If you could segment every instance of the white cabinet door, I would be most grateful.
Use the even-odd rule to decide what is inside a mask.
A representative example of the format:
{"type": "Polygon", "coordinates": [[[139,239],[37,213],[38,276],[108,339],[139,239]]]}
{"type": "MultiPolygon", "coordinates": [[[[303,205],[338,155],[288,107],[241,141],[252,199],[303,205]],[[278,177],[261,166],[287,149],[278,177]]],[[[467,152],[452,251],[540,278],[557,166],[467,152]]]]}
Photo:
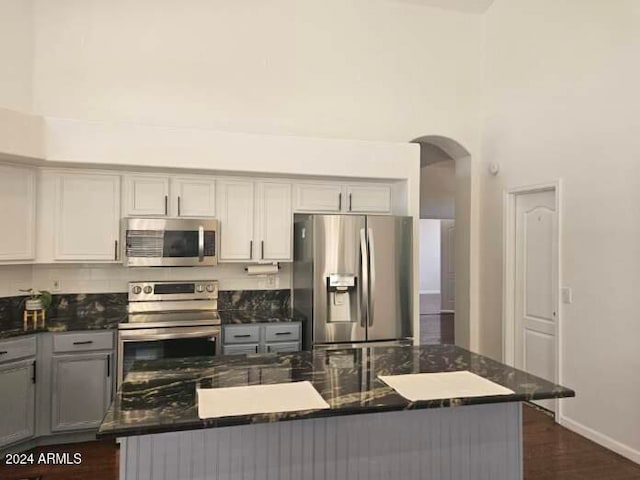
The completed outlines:
{"type": "Polygon", "coordinates": [[[169,178],[160,176],[130,175],[124,176],[124,216],[165,216],[169,214],[169,178]]]}
{"type": "Polygon", "coordinates": [[[341,212],[344,203],[343,186],[338,184],[309,184],[305,183],[295,185],[295,211],[302,212],[341,212]]]}
{"type": "Polygon", "coordinates": [[[35,169],[29,168],[6,166],[0,166],[0,224],[12,234],[0,235],[0,261],[20,260],[33,259],[35,255],[35,230],[36,208],[36,178],[35,169]]]}
{"type": "Polygon", "coordinates": [[[32,359],[0,366],[0,447],[30,438],[34,435],[35,401],[34,368],[36,368],[32,359]]]}
{"type": "Polygon", "coordinates": [[[292,261],[292,227],[293,223],[291,203],[291,185],[287,183],[267,182],[257,183],[256,208],[256,226],[258,234],[258,246],[259,250],[257,259],[262,260],[292,261]]]}
{"type": "Polygon", "coordinates": [[[244,261],[256,259],[253,251],[257,250],[254,240],[254,186],[252,181],[221,180],[218,184],[218,217],[220,224],[220,261],[244,261]]]}
{"type": "Polygon", "coordinates": [[[54,356],[52,360],[52,391],[51,414],[51,428],[52,432],[94,428],[100,425],[111,400],[112,370],[111,353],[91,353],[89,354],[74,354],[54,356]]]}
{"type": "Polygon", "coordinates": [[[347,212],[362,213],[391,213],[391,186],[387,185],[349,185],[347,188],[347,196],[345,206],[347,212]]]}
{"type": "Polygon", "coordinates": [[[174,178],[172,185],[172,194],[174,198],[175,212],[176,216],[181,217],[214,217],[216,213],[215,196],[215,180],[204,177],[202,179],[192,178],[174,178]]]}
{"type": "Polygon", "coordinates": [[[116,175],[81,173],[65,173],[57,175],[55,188],[54,231],[54,260],[113,261],[118,260],[118,247],[120,215],[120,177],[116,175]]]}

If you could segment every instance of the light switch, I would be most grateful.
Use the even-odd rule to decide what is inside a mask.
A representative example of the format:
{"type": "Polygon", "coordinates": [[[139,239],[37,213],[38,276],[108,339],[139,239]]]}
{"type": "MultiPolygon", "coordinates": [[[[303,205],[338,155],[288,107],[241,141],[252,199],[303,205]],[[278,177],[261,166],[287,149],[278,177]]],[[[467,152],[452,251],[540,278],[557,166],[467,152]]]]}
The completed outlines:
{"type": "Polygon", "coordinates": [[[572,304],[573,302],[572,293],[572,289],[569,287],[563,287],[561,290],[562,298],[562,302],[565,304],[572,304]]]}

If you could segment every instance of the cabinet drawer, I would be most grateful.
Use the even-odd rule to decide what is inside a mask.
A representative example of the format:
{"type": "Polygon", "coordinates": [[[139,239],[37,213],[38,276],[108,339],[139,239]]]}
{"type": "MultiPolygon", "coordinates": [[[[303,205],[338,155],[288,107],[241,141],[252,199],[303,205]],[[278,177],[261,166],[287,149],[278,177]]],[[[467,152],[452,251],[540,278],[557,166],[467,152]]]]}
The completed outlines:
{"type": "Polygon", "coordinates": [[[300,331],[298,323],[285,324],[267,325],[265,328],[265,342],[298,341],[300,336],[300,331]]]}
{"type": "Polygon", "coordinates": [[[8,340],[0,342],[0,363],[2,363],[14,360],[28,357],[32,357],[36,355],[36,338],[32,336],[24,338],[20,338],[13,340],[8,340]]]}
{"type": "Polygon", "coordinates": [[[244,325],[240,326],[224,326],[224,343],[259,343],[260,339],[260,325],[255,325],[247,326],[244,325]]]}
{"type": "Polygon", "coordinates": [[[253,354],[257,353],[259,349],[259,344],[240,344],[238,345],[225,345],[223,348],[223,354],[226,355],[253,354]]]}
{"type": "Polygon", "coordinates": [[[272,343],[266,345],[266,350],[268,353],[285,352],[296,352],[300,350],[299,342],[280,342],[278,343],[272,343]]]}
{"type": "Polygon", "coordinates": [[[113,332],[101,332],[99,333],[78,333],[58,334],[54,335],[53,342],[53,351],[57,353],[62,352],[88,351],[103,350],[109,350],[113,349],[113,332]]]}

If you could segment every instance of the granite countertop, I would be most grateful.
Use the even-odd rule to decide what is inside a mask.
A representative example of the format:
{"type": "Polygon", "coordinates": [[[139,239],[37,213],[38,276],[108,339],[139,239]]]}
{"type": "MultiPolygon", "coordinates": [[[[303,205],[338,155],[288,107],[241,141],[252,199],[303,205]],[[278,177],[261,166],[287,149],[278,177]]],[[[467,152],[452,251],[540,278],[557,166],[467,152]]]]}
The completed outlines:
{"type": "MultiPolygon", "coordinates": [[[[0,298],[0,339],[3,339],[42,332],[56,332],[90,330],[117,329],[119,323],[126,322],[128,318],[127,310],[128,300],[128,293],[98,293],[96,294],[66,294],[54,295],[52,304],[47,313],[45,328],[34,330],[24,331],[22,317],[24,296],[0,298]]],[[[264,290],[220,291],[218,306],[222,324],[244,324],[301,321],[290,314],[290,290],[264,290]]]]}
{"type": "Polygon", "coordinates": [[[118,328],[118,324],[126,320],[126,315],[114,317],[95,315],[85,317],[73,316],[46,318],[45,327],[32,330],[24,331],[22,320],[13,323],[3,322],[0,327],[0,339],[4,339],[38,333],[49,332],[58,332],[96,330],[109,330],[118,328]]]}
{"type": "MultiPolygon", "coordinates": [[[[46,318],[45,327],[32,330],[24,331],[22,318],[16,316],[8,317],[0,317],[0,340],[20,336],[44,332],[57,332],[114,329],[118,329],[118,324],[127,321],[129,315],[125,312],[119,313],[106,313],[94,311],[86,314],[59,315],[46,318]]],[[[256,311],[231,310],[227,311],[219,311],[222,325],[285,322],[297,321],[288,312],[274,311],[256,311]]]]}
{"type": "Polygon", "coordinates": [[[126,321],[127,317],[127,294],[78,294],[56,295],[50,308],[47,312],[44,328],[33,330],[23,331],[23,303],[24,297],[15,297],[0,299],[0,339],[3,339],[43,332],[59,332],[72,331],[117,329],[119,323],[126,321]]]}
{"type": "Polygon", "coordinates": [[[434,345],[430,346],[384,347],[309,351],[286,354],[262,354],[183,359],[173,359],[136,362],[116,396],[99,430],[98,436],[106,438],[237,425],[398,410],[449,407],[475,404],[507,402],[576,396],[573,391],[452,345],[434,345]],[[224,387],[291,382],[309,380],[332,408],[323,410],[239,416],[202,420],[198,418],[195,391],[197,383],[203,387],[224,387]],[[378,375],[457,371],[468,370],[515,391],[512,395],[462,398],[420,402],[410,402],[378,379],[378,375]]]}

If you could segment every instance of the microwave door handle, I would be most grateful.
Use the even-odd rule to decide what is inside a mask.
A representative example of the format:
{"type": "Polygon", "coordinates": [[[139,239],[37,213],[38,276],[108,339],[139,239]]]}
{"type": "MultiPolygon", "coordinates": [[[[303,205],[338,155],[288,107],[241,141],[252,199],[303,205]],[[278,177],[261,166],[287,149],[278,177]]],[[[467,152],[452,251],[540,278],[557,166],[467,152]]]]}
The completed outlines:
{"type": "Polygon", "coordinates": [[[203,262],[204,260],[204,228],[201,224],[198,228],[198,256],[199,262],[203,262]]]}

